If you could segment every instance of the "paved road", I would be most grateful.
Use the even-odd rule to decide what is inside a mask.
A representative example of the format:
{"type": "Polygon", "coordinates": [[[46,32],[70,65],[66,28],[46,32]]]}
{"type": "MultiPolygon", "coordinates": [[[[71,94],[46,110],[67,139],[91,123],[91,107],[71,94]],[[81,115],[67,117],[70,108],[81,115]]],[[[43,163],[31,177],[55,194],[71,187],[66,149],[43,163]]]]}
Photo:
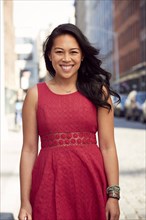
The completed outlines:
{"type": "MultiPolygon", "coordinates": [[[[145,220],[146,216],[145,209],[146,211],[145,203],[146,205],[145,190],[145,139],[146,137],[145,126],[137,122],[128,122],[123,119],[115,119],[115,136],[117,147],[118,154],[119,158],[120,172],[121,197],[120,201],[121,211],[121,215],[120,220],[145,220]]],[[[19,180],[18,176],[19,168],[19,161],[20,153],[22,142],[22,136],[21,132],[9,132],[2,138],[1,161],[2,159],[1,166],[1,202],[2,200],[1,208],[1,212],[12,212],[17,220],[17,218],[20,203],[19,202],[19,180]]]]}
{"type": "Polygon", "coordinates": [[[137,121],[136,122],[134,121],[126,120],[123,118],[122,117],[120,118],[115,117],[115,128],[125,128],[140,129],[141,130],[146,129],[146,124],[145,123],[141,123],[137,121]]]}

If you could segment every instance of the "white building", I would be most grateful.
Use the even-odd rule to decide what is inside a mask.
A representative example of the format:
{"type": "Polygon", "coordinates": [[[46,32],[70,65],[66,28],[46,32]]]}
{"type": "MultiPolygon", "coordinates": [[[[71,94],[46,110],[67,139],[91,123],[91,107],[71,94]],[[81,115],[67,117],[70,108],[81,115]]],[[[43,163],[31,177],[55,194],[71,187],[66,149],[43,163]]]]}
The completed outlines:
{"type": "Polygon", "coordinates": [[[24,36],[26,35],[22,36],[24,37],[17,35],[17,31],[16,33],[16,38],[15,51],[17,56],[16,63],[16,70],[20,80],[19,79],[18,85],[19,83],[19,88],[23,88],[21,89],[26,90],[30,87],[34,85],[38,82],[38,56],[36,40],[30,36],[24,36]]]}

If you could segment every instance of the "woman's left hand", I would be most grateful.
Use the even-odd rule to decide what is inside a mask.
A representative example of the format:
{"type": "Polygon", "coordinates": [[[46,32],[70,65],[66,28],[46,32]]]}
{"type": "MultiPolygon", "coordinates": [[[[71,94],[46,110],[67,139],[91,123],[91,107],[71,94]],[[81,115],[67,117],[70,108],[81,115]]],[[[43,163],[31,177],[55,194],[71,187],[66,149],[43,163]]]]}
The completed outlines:
{"type": "Polygon", "coordinates": [[[120,212],[119,204],[118,200],[113,198],[109,198],[107,201],[106,208],[106,220],[119,220],[120,212]]]}

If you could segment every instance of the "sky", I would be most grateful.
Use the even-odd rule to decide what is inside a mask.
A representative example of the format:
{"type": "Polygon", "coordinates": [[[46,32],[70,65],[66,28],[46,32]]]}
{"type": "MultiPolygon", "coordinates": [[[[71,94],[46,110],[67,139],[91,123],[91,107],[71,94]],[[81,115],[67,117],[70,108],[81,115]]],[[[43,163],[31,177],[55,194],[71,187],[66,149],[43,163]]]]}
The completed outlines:
{"type": "Polygon", "coordinates": [[[73,3],[74,5],[74,0],[14,0],[14,24],[17,29],[24,29],[26,30],[30,29],[34,33],[41,29],[49,27],[51,24],[52,28],[53,28],[59,24],[69,22],[74,23],[74,8],[73,3]],[[69,17],[72,17],[70,21],[69,17]]]}

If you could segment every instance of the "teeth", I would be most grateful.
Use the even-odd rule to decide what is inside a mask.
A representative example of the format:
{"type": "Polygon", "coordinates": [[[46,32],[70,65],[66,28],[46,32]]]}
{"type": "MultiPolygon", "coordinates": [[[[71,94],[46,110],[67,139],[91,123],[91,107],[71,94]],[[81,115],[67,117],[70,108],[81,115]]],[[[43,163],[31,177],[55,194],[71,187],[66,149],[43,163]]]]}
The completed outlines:
{"type": "Polygon", "coordinates": [[[72,66],[72,65],[68,66],[61,66],[63,70],[67,71],[71,70],[72,66]]]}

